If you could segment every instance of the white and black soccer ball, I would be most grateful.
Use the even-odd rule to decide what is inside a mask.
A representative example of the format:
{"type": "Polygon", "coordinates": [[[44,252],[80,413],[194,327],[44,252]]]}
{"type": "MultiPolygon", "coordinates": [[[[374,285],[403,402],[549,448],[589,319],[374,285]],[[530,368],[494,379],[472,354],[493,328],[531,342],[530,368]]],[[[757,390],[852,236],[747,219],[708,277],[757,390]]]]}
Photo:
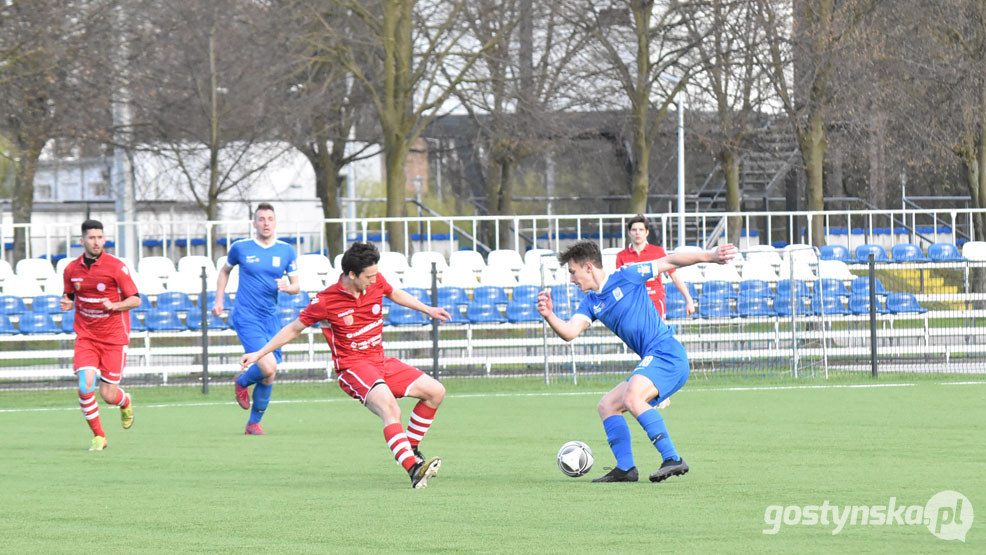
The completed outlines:
{"type": "Polygon", "coordinates": [[[557,457],[557,463],[562,472],[568,476],[573,477],[579,477],[584,475],[589,472],[594,462],[593,453],[588,445],[580,441],[569,441],[562,446],[559,451],[557,457]]]}

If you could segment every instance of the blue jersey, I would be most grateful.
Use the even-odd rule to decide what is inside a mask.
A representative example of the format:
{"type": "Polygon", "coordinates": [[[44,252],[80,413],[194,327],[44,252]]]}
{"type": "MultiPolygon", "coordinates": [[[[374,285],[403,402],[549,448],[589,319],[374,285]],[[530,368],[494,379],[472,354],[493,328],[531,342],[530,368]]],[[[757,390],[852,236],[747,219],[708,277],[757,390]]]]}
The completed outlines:
{"type": "Polygon", "coordinates": [[[278,289],[276,281],[286,273],[290,276],[297,274],[296,255],[294,248],[284,242],[278,240],[266,248],[254,239],[246,239],[234,243],[229,250],[226,263],[230,266],[240,265],[239,283],[235,298],[234,319],[243,322],[243,318],[265,317],[276,314],[278,289]]]}
{"type": "Polygon", "coordinates": [[[662,352],[661,343],[669,339],[674,340],[671,330],[663,321],[648,294],[645,282],[660,274],[654,271],[654,262],[645,262],[625,266],[610,274],[600,290],[587,292],[573,317],[582,317],[591,322],[599,319],[635,352],[642,357],[662,352]]]}

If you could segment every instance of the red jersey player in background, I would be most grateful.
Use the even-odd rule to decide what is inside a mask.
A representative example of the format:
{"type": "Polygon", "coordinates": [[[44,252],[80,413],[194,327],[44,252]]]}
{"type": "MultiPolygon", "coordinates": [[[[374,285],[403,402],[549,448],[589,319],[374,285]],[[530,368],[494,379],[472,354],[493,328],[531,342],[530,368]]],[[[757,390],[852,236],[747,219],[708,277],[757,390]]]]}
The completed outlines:
{"type": "MultiPolygon", "coordinates": [[[[627,228],[631,241],[628,247],[617,254],[615,267],[619,268],[625,265],[655,260],[668,256],[663,246],[648,244],[649,230],[649,223],[643,215],[638,214],[628,221],[627,228]]],[[[649,297],[654,303],[662,319],[666,319],[665,289],[660,276],[645,283],[649,297]]],[[[676,287],[682,294],[686,302],[686,312],[690,317],[695,311],[695,304],[683,280],[672,269],[668,273],[676,287]]],[[[670,399],[666,399],[657,406],[662,409],[670,405],[670,399]]]]}
{"type": "Polygon", "coordinates": [[[378,271],[379,251],[371,244],[356,242],[344,254],[341,261],[342,275],[337,283],[320,292],[300,314],[295,321],[283,327],[260,351],[244,354],[240,365],[245,369],[264,356],[296,338],[307,327],[321,321],[321,329],[331,349],[340,388],[349,395],[362,403],[382,420],[384,437],[396,460],[409,473],[413,488],[424,488],[429,478],[436,475],[441,464],[441,458],[426,459],[417,448],[429,428],[446,392],[442,384],[418,369],[384,355],[382,343],[383,320],[382,300],[385,295],[395,303],[420,311],[431,318],[445,321],[451,318],[447,310],[426,305],[406,292],[393,288],[378,271]],[[398,397],[412,397],[420,400],[412,409],[406,434],[401,422],[398,397]]]}
{"type": "Polygon", "coordinates": [[[60,302],[61,311],[68,311],[75,307],[74,331],[77,335],[74,346],[74,372],[79,376],[79,402],[84,416],[94,435],[89,451],[101,451],[107,447],[107,441],[101,425],[95,391],[98,383],[100,395],[104,401],[120,407],[123,429],[129,429],[134,422],[132,398],[119,387],[129,342],[130,321],[128,311],[139,306],[141,301],[129,270],[121,260],[103,251],[105,240],[102,222],[90,219],[82,223],[82,237],[83,255],[69,263],[64,270],[64,293],[60,302]]]}

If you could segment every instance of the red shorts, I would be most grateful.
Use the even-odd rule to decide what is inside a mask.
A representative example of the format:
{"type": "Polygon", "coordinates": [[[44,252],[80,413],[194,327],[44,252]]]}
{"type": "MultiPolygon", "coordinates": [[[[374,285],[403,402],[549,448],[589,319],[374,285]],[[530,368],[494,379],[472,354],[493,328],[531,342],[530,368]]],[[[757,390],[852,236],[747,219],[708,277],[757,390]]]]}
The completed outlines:
{"type": "Polygon", "coordinates": [[[395,358],[385,358],[382,362],[364,361],[353,364],[348,368],[338,371],[338,382],[341,389],[353,398],[365,404],[366,396],[373,387],[385,384],[396,398],[404,397],[412,383],[425,374],[421,370],[406,364],[395,358]]]}
{"type": "Polygon", "coordinates": [[[100,372],[102,381],[113,384],[119,384],[126,361],[127,345],[112,345],[81,338],[77,338],[75,342],[74,355],[74,367],[76,371],[83,368],[97,368],[100,372]]]}

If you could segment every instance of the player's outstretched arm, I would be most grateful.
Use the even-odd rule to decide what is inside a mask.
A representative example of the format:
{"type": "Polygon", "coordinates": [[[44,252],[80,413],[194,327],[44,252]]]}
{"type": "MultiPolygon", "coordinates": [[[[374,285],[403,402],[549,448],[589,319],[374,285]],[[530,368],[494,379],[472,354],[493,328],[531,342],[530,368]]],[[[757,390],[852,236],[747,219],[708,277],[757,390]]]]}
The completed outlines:
{"type": "Polygon", "coordinates": [[[546,322],[559,337],[566,341],[571,341],[577,337],[583,331],[589,327],[590,322],[582,318],[573,318],[567,321],[560,319],[553,311],[553,306],[550,293],[549,291],[543,291],[539,293],[537,307],[539,314],[544,318],[546,322]]]}
{"type": "Polygon", "coordinates": [[[433,307],[425,304],[413,296],[400,289],[394,288],[388,298],[397,304],[420,311],[433,319],[437,319],[442,322],[450,320],[451,316],[446,310],[440,307],[433,307]]]}
{"type": "Polygon", "coordinates": [[[698,263],[710,263],[725,264],[737,255],[737,251],[734,245],[730,244],[726,244],[714,249],[707,251],[677,253],[664,257],[653,262],[654,266],[653,274],[657,274],[681,267],[692,265],[698,263]]]}
{"type": "Polygon", "coordinates": [[[255,363],[267,354],[272,352],[298,337],[302,333],[307,326],[298,319],[296,319],[285,326],[266,344],[260,350],[253,353],[245,353],[241,359],[241,367],[244,369],[255,363]]]}

